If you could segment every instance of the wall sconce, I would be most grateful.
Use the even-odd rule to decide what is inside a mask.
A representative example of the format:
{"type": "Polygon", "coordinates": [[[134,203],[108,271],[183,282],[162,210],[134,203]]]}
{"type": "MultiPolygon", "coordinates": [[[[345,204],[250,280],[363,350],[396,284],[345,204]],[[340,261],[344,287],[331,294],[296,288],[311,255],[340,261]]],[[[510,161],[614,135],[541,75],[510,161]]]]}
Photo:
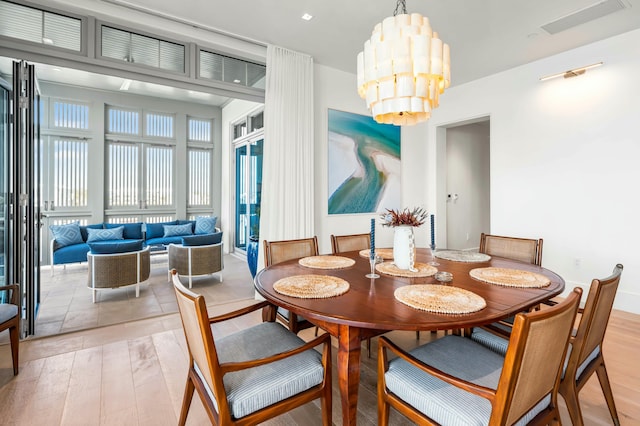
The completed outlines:
{"type": "Polygon", "coordinates": [[[587,66],[566,71],[543,77],[540,78],[540,82],[558,77],[570,78],[578,76],[583,74],[589,69],[597,67],[603,65],[603,61],[596,63],[587,66]]]}

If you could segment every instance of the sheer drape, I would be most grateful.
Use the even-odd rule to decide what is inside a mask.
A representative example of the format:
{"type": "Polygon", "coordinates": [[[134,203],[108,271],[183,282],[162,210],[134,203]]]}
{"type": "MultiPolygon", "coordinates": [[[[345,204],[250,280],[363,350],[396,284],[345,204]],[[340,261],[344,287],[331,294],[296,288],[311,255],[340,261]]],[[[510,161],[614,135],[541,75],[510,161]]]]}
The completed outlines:
{"type": "MultiPolygon", "coordinates": [[[[275,46],[269,45],[267,51],[266,87],[265,100],[265,141],[263,155],[263,179],[260,224],[260,240],[267,240],[279,240],[312,237],[314,233],[314,206],[313,181],[314,173],[313,150],[313,59],[309,56],[275,46]]],[[[263,249],[261,241],[259,254],[258,271],[264,267],[263,249]]]]}

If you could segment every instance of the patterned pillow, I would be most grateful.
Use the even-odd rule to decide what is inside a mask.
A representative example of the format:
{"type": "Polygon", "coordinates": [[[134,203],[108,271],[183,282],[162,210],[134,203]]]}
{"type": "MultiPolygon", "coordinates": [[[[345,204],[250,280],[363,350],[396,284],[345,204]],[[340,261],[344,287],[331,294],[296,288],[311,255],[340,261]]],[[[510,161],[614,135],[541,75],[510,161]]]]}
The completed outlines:
{"type": "Polygon", "coordinates": [[[189,223],[179,225],[163,225],[164,233],[163,237],[169,237],[178,236],[191,235],[193,234],[192,229],[192,225],[189,223]]]}
{"type": "Polygon", "coordinates": [[[217,232],[215,228],[216,227],[217,217],[213,217],[197,216],[196,219],[195,234],[209,234],[217,232]]]}
{"type": "Polygon", "coordinates": [[[87,229],[88,235],[87,242],[101,241],[116,240],[123,240],[123,235],[124,227],[119,227],[108,229],[87,229]]]}
{"type": "Polygon", "coordinates": [[[51,231],[58,247],[62,247],[82,243],[84,242],[80,231],[79,222],[77,221],[68,224],[60,225],[51,225],[50,228],[51,231]]]}

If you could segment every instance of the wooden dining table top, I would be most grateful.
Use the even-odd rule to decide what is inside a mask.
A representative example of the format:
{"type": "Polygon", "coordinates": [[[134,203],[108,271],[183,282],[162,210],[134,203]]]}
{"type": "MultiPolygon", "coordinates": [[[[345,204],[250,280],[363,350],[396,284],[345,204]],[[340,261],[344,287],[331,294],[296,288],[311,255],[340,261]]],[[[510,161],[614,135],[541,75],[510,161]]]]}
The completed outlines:
{"type": "MultiPolygon", "coordinates": [[[[336,323],[364,329],[381,330],[432,330],[470,327],[490,323],[510,316],[517,312],[524,311],[561,293],[564,289],[565,282],[559,275],[545,268],[513,260],[495,257],[485,262],[465,262],[437,259],[439,271],[447,271],[453,273],[453,281],[446,285],[465,289],[485,299],[486,307],[476,312],[464,314],[431,313],[408,306],[395,299],[394,293],[397,288],[414,284],[439,284],[434,276],[406,278],[378,273],[381,278],[373,279],[364,277],[370,270],[369,259],[361,256],[358,251],[338,254],[355,260],[354,266],[338,269],[319,269],[302,266],[297,259],[273,265],[259,272],[255,280],[255,287],[260,294],[272,303],[303,316],[313,323],[336,323]],[[349,282],[349,291],[339,296],[324,298],[302,298],[286,296],[273,290],[273,284],[282,278],[308,274],[336,276],[349,282]],[[480,281],[471,277],[469,273],[472,269],[486,267],[506,268],[528,271],[543,275],[551,281],[548,286],[540,288],[507,287],[480,281]]],[[[432,260],[430,250],[418,248],[415,261],[426,264],[432,260]]]]}

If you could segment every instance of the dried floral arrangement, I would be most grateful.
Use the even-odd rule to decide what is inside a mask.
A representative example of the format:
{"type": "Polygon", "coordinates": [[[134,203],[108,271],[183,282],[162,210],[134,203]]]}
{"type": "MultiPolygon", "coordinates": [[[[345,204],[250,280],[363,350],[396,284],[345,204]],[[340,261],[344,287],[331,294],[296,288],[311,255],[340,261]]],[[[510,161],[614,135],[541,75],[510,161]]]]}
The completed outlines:
{"type": "Polygon", "coordinates": [[[392,227],[407,225],[407,226],[418,227],[425,223],[428,216],[428,214],[423,208],[416,207],[411,210],[407,208],[402,210],[386,209],[386,213],[381,214],[382,224],[383,226],[392,227]]]}

